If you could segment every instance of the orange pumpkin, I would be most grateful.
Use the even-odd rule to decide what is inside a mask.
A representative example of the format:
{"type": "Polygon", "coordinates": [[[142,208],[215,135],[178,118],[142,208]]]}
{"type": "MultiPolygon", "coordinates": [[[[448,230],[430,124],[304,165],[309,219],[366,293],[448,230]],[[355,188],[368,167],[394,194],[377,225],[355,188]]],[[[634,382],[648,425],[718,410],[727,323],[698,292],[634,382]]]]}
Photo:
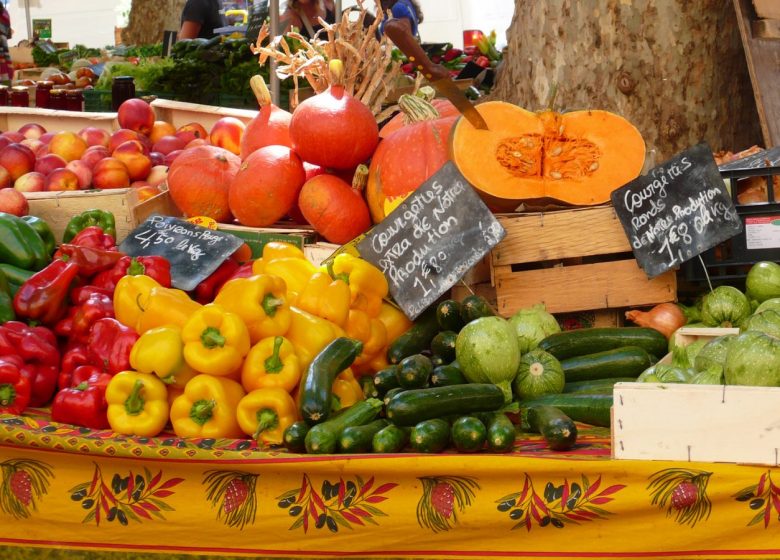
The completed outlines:
{"type": "Polygon", "coordinates": [[[434,106],[422,98],[404,94],[399,100],[404,116],[408,123],[383,140],[372,158],[366,195],[372,218],[377,223],[405,200],[410,194],[444,165],[448,159],[448,141],[452,127],[457,117],[442,117],[434,106]]]}
{"type": "Polygon", "coordinates": [[[268,145],[280,145],[290,147],[291,143],[289,131],[290,122],[292,117],[290,113],[272,104],[270,94],[262,77],[256,74],[250,81],[250,85],[257,99],[260,108],[258,114],[248,123],[241,139],[240,155],[243,161],[253,152],[268,145]]]}
{"type": "Polygon", "coordinates": [[[230,186],[229,193],[229,202],[230,208],[237,220],[244,225],[254,227],[264,227],[275,223],[290,211],[305,180],[305,173],[302,161],[289,147],[273,145],[261,148],[251,154],[241,165],[230,186]]]}
{"type": "Polygon", "coordinates": [[[298,204],[304,217],[324,238],[333,243],[344,244],[368,230],[371,225],[368,208],[360,191],[365,184],[368,172],[367,167],[361,164],[356,172],[352,186],[334,175],[328,174],[317,175],[306,182],[300,192],[298,204]]]}
{"type": "Polygon", "coordinates": [[[240,157],[222,148],[206,145],[184,150],[171,164],[167,177],[168,190],[173,201],[186,217],[201,216],[209,217],[219,222],[228,222],[232,218],[228,202],[228,189],[241,164],[240,157]]]}
{"type": "MultiPolygon", "coordinates": [[[[414,124],[402,110],[386,123],[381,129],[379,135],[381,139],[388,138],[391,134],[404,127],[410,124],[414,124]]],[[[449,100],[442,98],[435,98],[430,100],[426,99],[438,113],[440,117],[455,117],[460,115],[459,111],[449,100]]]]}
{"type": "Polygon", "coordinates": [[[477,109],[488,125],[488,130],[475,129],[466,119],[459,119],[452,131],[451,156],[461,172],[494,210],[513,211],[520,202],[531,199],[552,199],[575,206],[595,205],[609,201],[611,192],[637,177],[643,167],[645,156],[645,144],[639,131],[621,116],[603,110],[585,110],[561,114],[550,111],[534,113],[505,102],[493,101],[478,105],[477,109]]]}

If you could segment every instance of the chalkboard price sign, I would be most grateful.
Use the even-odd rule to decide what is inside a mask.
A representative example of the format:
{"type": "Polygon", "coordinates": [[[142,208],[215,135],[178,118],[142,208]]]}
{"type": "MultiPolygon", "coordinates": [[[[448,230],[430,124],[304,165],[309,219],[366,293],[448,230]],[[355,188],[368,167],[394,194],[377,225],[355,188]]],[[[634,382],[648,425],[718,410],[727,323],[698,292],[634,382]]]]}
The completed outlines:
{"type": "Polygon", "coordinates": [[[414,319],[456,283],[504,237],[505,231],[456,167],[449,161],[373,229],[357,246],[361,256],[381,269],[387,278],[392,296],[408,317],[414,319]]]}
{"type": "Polygon", "coordinates": [[[719,172],[708,144],[699,144],[664,163],[612,193],[611,199],[633,249],[636,259],[649,277],[658,276],[741,232],[743,225],[719,172]]]}
{"type": "Polygon", "coordinates": [[[187,291],[194,289],[200,282],[209,276],[233,253],[243,244],[243,240],[229,233],[197,226],[186,221],[172,217],[165,217],[156,214],[151,216],[128,235],[120,245],[119,250],[129,255],[136,256],[158,255],[167,258],[171,264],[172,286],[187,291]]]}

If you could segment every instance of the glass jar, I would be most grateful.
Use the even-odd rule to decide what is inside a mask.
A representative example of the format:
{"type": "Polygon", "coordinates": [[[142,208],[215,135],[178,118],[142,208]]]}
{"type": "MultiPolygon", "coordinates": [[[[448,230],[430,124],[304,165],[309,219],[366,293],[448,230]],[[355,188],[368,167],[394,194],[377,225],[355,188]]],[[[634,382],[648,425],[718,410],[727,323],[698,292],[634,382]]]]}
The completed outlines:
{"type": "Polygon", "coordinates": [[[133,77],[129,76],[117,76],[113,78],[112,85],[112,111],[118,111],[119,106],[125,101],[135,97],[135,86],[133,77]]]}
{"type": "Polygon", "coordinates": [[[49,108],[51,91],[54,84],[50,81],[41,81],[36,83],[35,102],[35,106],[39,108],[49,108]]]}
{"type": "Polygon", "coordinates": [[[9,87],[4,85],[0,85],[0,106],[7,106],[9,103],[9,87]]]}
{"type": "Polygon", "coordinates": [[[83,90],[79,89],[74,89],[72,90],[68,90],[65,95],[65,109],[69,111],[79,111],[79,112],[84,110],[84,99],[83,90]]]}
{"type": "Polygon", "coordinates": [[[63,89],[52,89],[50,93],[49,104],[50,109],[60,110],[64,110],[66,101],[65,96],[67,91],[63,89]]]}
{"type": "Polygon", "coordinates": [[[30,103],[29,94],[27,86],[15,86],[11,88],[10,97],[10,105],[16,107],[29,107],[30,103]]]}

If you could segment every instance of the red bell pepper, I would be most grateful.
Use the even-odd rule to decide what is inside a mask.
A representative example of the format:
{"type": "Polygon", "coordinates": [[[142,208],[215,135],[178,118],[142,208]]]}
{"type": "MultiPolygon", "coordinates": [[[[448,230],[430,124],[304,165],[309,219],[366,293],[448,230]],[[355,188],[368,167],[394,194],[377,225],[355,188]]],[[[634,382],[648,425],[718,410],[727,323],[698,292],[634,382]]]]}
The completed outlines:
{"type": "Polygon", "coordinates": [[[69,241],[69,244],[110,251],[117,251],[116,243],[113,236],[104,232],[102,228],[98,226],[89,226],[81,231],[69,241]]]}
{"type": "Polygon", "coordinates": [[[113,299],[105,295],[98,293],[93,293],[87,300],[76,307],[72,320],[72,328],[70,338],[76,340],[86,340],[94,323],[101,319],[114,317],[114,312],[113,299]]]}
{"type": "Polygon", "coordinates": [[[27,406],[29,402],[31,390],[29,380],[23,375],[21,370],[23,363],[21,359],[17,356],[2,356],[0,359],[0,413],[18,415],[22,413],[27,406]]]}
{"type": "Polygon", "coordinates": [[[15,357],[21,360],[20,370],[27,379],[30,385],[30,395],[29,402],[30,406],[43,406],[50,401],[56,389],[60,367],[60,356],[54,335],[50,330],[43,327],[30,327],[18,321],[11,321],[0,326],[0,356],[7,357],[15,357]]]}
{"type": "Polygon", "coordinates": [[[57,259],[43,269],[33,275],[21,285],[14,298],[14,307],[17,317],[40,322],[46,325],[52,325],[65,314],[67,306],[67,299],[68,293],[79,271],[79,267],[75,262],[57,259]]]}
{"type": "Polygon", "coordinates": [[[73,343],[63,354],[57,383],[58,389],[70,388],[73,384],[72,380],[75,370],[81,366],[90,365],[85,343],[73,343]]]}
{"type": "Polygon", "coordinates": [[[89,335],[87,345],[87,356],[90,363],[113,375],[121,371],[131,369],[129,360],[131,349],[140,336],[133,329],[125,326],[113,318],[103,318],[94,323],[89,335]]]}
{"type": "MultiPolygon", "coordinates": [[[[237,270],[222,284],[224,286],[225,283],[236,278],[247,278],[256,274],[253,271],[253,267],[254,261],[248,261],[248,262],[241,264],[237,270]]],[[[217,289],[217,294],[219,291],[217,289]]]]}
{"type": "Polygon", "coordinates": [[[83,278],[90,278],[98,273],[111,268],[125,255],[116,250],[112,251],[69,244],[61,244],[59,249],[55,254],[55,258],[60,258],[67,257],[68,260],[78,265],[79,269],[79,276],[83,278]]]}
{"type": "MultiPolygon", "coordinates": [[[[110,427],[107,418],[107,403],[105,397],[106,388],[112,376],[106,373],[97,372],[74,386],[60,390],[55,397],[51,409],[51,416],[53,421],[81,426],[93,429],[106,429],[110,427]]],[[[91,366],[82,366],[79,370],[84,368],[91,369],[91,366]]]]}
{"type": "Polygon", "coordinates": [[[151,277],[164,287],[169,288],[171,284],[170,262],[165,257],[159,256],[143,256],[139,257],[123,256],[112,269],[100,273],[93,278],[92,284],[98,287],[114,290],[116,285],[123,276],[130,275],[145,275],[151,277]]]}
{"type": "Polygon", "coordinates": [[[76,305],[84,303],[91,295],[96,293],[104,295],[113,299],[113,289],[102,288],[94,285],[84,285],[72,289],[70,293],[71,304],[76,305]]]}
{"type": "Polygon", "coordinates": [[[208,277],[198,284],[193,293],[193,299],[199,303],[204,304],[211,303],[224,283],[232,277],[239,268],[238,262],[232,258],[228,258],[208,277]]]}

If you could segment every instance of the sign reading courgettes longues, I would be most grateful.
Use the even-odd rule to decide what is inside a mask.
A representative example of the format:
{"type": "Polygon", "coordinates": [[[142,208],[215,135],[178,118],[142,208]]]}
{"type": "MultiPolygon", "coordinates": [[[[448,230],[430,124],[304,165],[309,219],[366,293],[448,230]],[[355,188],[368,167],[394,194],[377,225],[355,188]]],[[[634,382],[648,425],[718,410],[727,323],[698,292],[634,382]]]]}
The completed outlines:
{"type": "Polygon", "coordinates": [[[408,317],[414,319],[453,286],[505,236],[505,230],[452,162],[448,162],[435,174],[418,188],[357,244],[361,257],[377,266],[387,277],[391,295],[408,317]]]}

